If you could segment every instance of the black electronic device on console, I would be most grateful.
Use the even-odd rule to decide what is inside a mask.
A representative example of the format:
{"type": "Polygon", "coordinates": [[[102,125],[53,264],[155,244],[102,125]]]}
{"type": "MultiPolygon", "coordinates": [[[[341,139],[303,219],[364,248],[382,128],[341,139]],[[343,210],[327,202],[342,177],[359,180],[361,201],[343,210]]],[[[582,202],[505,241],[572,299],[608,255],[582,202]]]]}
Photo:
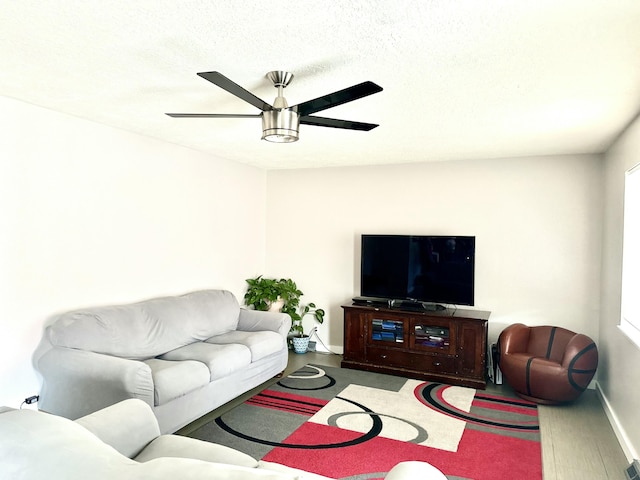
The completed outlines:
{"type": "Polygon", "coordinates": [[[385,307],[389,307],[392,300],[387,298],[371,297],[354,297],[352,300],[354,305],[363,306],[385,307]]]}
{"type": "Polygon", "coordinates": [[[355,305],[372,305],[421,310],[438,310],[445,308],[437,304],[474,305],[475,236],[377,235],[364,234],[362,238],[361,259],[361,296],[354,298],[355,305]]]}

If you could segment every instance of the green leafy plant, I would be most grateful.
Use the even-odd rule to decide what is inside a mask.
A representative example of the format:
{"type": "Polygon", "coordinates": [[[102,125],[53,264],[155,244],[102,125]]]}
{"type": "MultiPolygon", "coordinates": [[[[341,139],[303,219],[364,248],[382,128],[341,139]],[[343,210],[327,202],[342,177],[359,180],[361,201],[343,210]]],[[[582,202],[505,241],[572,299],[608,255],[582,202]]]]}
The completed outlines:
{"type": "Polygon", "coordinates": [[[244,298],[246,305],[251,306],[255,309],[265,311],[269,309],[272,304],[280,300],[286,303],[300,297],[302,294],[293,281],[285,279],[270,279],[259,276],[252,279],[247,279],[248,288],[244,298]]]}
{"type": "Polygon", "coordinates": [[[310,303],[303,305],[300,302],[303,292],[299,290],[295,282],[291,279],[273,279],[265,278],[261,275],[258,277],[246,280],[248,287],[247,291],[244,296],[245,304],[257,310],[268,311],[272,304],[279,300],[283,301],[283,305],[279,311],[289,314],[292,319],[292,326],[290,332],[297,336],[304,336],[304,330],[302,324],[302,319],[307,315],[312,315],[318,323],[323,324],[325,312],[322,308],[317,308],[314,303],[310,303]]]}

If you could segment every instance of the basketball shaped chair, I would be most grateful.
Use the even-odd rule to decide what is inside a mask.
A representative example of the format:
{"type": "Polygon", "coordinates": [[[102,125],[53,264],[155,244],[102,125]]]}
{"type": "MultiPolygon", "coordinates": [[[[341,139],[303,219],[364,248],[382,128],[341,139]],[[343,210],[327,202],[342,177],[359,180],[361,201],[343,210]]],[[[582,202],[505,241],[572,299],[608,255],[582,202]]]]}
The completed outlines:
{"type": "Polygon", "coordinates": [[[597,346],[588,336],[576,333],[560,327],[546,326],[529,327],[519,323],[510,326],[501,332],[498,342],[500,355],[499,364],[503,377],[519,396],[534,402],[544,404],[555,404],[573,401],[587,388],[596,371],[598,360],[597,346]]]}

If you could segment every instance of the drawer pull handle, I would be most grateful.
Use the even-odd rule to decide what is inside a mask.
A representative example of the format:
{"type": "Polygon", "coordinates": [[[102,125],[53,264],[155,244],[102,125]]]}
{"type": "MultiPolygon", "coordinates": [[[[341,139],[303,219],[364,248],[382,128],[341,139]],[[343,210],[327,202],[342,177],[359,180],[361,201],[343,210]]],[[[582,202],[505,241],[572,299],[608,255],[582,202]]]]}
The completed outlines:
{"type": "Polygon", "coordinates": [[[433,365],[436,366],[441,366],[441,362],[433,362],[433,365]]]}
{"type": "Polygon", "coordinates": [[[383,359],[386,359],[387,357],[387,355],[381,355],[382,360],[383,359]]]}

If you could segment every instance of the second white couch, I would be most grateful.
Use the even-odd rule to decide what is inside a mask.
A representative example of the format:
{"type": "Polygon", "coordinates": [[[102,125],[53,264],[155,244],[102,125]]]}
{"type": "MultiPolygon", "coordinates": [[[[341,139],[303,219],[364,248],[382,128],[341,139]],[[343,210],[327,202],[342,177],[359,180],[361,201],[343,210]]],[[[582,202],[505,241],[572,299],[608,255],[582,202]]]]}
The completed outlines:
{"type": "Polygon", "coordinates": [[[287,335],[292,324],[288,314],[241,309],[237,300],[231,292],[223,290],[205,290],[179,296],[156,298],[132,304],[87,308],[58,315],[46,328],[41,343],[34,356],[34,366],[43,378],[38,405],[41,410],[71,419],[75,419],[129,398],[140,398],[151,407],[158,421],[162,433],[171,433],[243,393],[261,384],[284,370],[288,360],[287,335]]]}

